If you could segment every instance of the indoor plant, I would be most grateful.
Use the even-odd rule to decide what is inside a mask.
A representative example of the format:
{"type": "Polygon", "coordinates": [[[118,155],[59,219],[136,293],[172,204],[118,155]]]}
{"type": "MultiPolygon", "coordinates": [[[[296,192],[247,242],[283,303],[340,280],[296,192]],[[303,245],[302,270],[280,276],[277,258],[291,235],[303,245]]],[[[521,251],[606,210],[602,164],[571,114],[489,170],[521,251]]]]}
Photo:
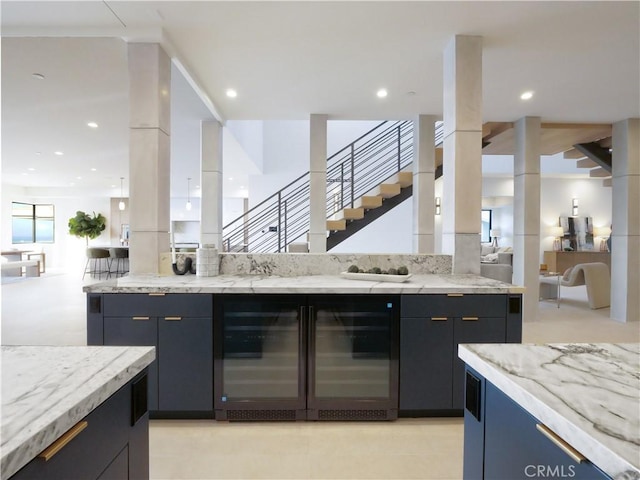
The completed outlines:
{"type": "Polygon", "coordinates": [[[69,233],[80,238],[85,237],[86,239],[87,247],[89,239],[97,238],[106,227],[106,219],[102,214],[93,212],[93,217],[82,211],[77,211],[75,217],[70,218],[68,223],[69,229],[69,233]]]}

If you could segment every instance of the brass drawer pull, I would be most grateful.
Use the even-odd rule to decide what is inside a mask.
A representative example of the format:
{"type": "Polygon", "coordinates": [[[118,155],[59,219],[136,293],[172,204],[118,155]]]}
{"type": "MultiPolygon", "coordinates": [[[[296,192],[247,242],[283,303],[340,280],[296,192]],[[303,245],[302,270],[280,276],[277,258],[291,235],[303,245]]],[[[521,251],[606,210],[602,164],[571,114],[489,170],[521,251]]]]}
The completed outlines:
{"type": "Polygon", "coordinates": [[[88,425],[88,421],[81,421],[74,426],[66,432],[61,436],[53,443],[38,455],[38,457],[48,461],[53,457],[63,448],[85,429],[88,425]]]}
{"type": "Polygon", "coordinates": [[[182,317],[178,316],[168,316],[164,318],[167,321],[178,321],[182,320],[182,317]]]}
{"type": "Polygon", "coordinates": [[[163,292],[158,292],[156,293],[148,293],[148,296],[164,296],[167,294],[163,292]]]}
{"type": "Polygon", "coordinates": [[[466,317],[464,315],[462,318],[463,321],[475,321],[479,320],[479,317],[475,316],[470,316],[466,317]]]}
{"type": "Polygon", "coordinates": [[[148,316],[133,316],[132,319],[135,320],[148,320],[151,318],[148,316]]]}
{"type": "Polygon", "coordinates": [[[577,463],[582,463],[587,459],[583,455],[574,448],[545,425],[543,424],[536,424],[536,428],[544,435],[577,463]]]}
{"type": "Polygon", "coordinates": [[[465,295],[461,293],[448,293],[447,296],[450,297],[462,297],[465,295]]]}
{"type": "Polygon", "coordinates": [[[434,321],[444,321],[448,320],[448,317],[431,317],[431,320],[434,321]]]}

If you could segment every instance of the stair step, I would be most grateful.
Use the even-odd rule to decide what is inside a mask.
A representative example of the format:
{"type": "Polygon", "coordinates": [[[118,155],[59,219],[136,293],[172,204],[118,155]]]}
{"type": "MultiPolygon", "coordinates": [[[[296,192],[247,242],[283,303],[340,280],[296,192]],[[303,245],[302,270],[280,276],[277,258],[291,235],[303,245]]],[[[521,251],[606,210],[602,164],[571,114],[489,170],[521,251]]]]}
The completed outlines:
{"type": "Polygon", "coordinates": [[[602,139],[597,142],[601,147],[606,148],[612,148],[612,137],[607,137],[602,139]]]}
{"type": "Polygon", "coordinates": [[[373,190],[374,194],[383,198],[390,198],[400,194],[401,188],[399,184],[381,184],[373,190]]]}
{"type": "Polygon", "coordinates": [[[388,182],[393,183],[400,185],[401,188],[405,188],[412,185],[413,173],[409,171],[409,172],[402,171],[395,174],[388,182]]]}
{"type": "Polygon", "coordinates": [[[578,168],[594,168],[599,166],[596,162],[591,159],[587,158],[585,158],[581,160],[578,160],[576,164],[578,168]]]}
{"type": "Polygon", "coordinates": [[[354,203],[355,207],[367,209],[373,209],[382,206],[383,200],[381,196],[364,196],[357,199],[354,203]]]}
{"type": "Polygon", "coordinates": [[[345,208],[335,214],[335,220],[358,220],[364,218],[365,213],[364,208],[345,208]]]}
{"type": "Polygon", "coordinates": [[[611,176],[611,172],[609,172],[606,170],[602,168],[595,168],[591,170],[590,171],[589,176],[598,178],[599,177],[609,177],[611,176]]]}
{"type": "Polygon", "coordinates": [[[565,151],[563,155],[564,159],[580,159],[585,157],[586,155],[578,150],[574,148],[570,148],[572,149],[565,151]]]}
{"type": "Polygon", "coordinates": [[[602,181],[604,187],[612,187],[612,178],[607,178],[603,179],[603,183],[602,181]]]}
{"type": "Polygon", "coordinates": [[[343,220],[327,220],[326,225],[327,230],[332,231],[341,231],[346,230],[346,220],[342,219],[343,220]]]}

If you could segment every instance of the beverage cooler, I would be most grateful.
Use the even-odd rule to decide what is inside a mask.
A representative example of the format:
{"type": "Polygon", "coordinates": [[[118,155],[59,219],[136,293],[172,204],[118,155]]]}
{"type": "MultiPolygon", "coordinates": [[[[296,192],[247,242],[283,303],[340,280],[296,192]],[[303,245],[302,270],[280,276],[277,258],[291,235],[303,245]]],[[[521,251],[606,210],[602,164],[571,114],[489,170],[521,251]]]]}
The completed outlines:
{"type": "Polygon", "coordinates": [[[398,390],[399,302],[398,295],[363,295],[222,295],[216,303],[214,346],[214,389],[216,420],[391,420],[397,418],[398,390]]]}

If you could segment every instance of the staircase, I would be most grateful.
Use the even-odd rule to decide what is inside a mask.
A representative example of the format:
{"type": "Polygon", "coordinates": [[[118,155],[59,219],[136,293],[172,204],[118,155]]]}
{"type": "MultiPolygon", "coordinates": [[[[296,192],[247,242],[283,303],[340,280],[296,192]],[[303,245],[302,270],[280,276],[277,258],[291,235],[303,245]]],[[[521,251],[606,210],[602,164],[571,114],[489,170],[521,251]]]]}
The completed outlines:
{"type": "MultiPolygon", "coordinates": [[[[327,249],[330,249],[405,200],[412,195],[413,123],[409,121],[385,121],[327,159],[327,249]]],[[[223,250],[230,252],[285,252],[291,244],[306,244],[309,230],[309,189],[310,176],[307,172],[247,212],[223,227],[223,250]]],[[[440,142],[442,131],[441,124],[436,132],[436,145],[440,142]]]]}
{"type": "Polygon", "coordinates": [[[574,148],[564,153],[564,158],[577,159],[577,168],[586,168],[590,169],[589,176],[593,178],[603,178],[603,186],[612,187],[612,172],[611,137],[607,137],[597,141],[572,145],[574,148]]]}

